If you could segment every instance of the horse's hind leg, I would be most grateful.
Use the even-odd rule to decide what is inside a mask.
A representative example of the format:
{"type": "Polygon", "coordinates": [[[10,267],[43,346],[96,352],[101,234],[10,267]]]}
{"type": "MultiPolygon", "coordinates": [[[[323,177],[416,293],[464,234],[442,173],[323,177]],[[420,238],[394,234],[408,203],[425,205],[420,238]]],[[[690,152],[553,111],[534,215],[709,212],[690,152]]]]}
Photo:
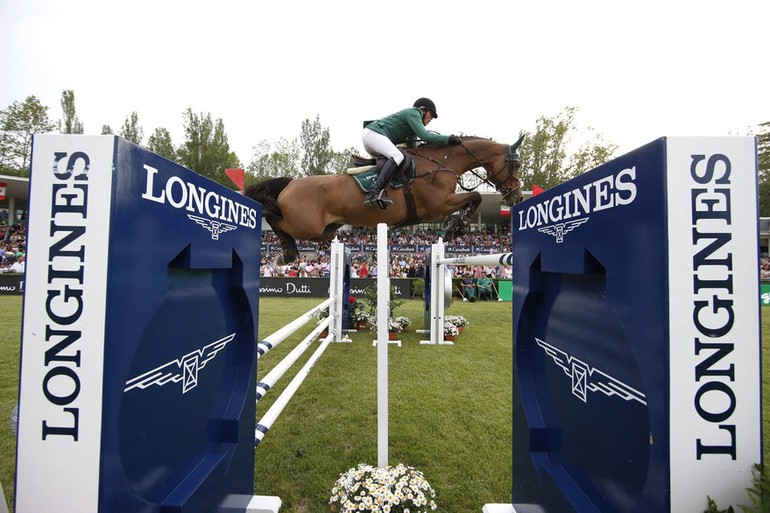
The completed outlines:
{"type": "Polygon", "coordinates": [[[293,238],[284,232],[280,231],[275,233],[279,237],[283,254],[282,256],[283,260],[282,264],[288,264],[297,260],[299,253],[297,248],[296,243],[293,238]]]}

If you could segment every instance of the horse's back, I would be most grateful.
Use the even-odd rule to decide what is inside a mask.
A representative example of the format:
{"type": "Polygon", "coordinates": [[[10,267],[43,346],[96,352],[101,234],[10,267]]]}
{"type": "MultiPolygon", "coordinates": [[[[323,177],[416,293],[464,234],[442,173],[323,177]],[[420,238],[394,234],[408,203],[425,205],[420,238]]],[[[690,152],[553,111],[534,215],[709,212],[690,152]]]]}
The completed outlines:
{"type": "Polygon", "coordinates": [[[350,176],[338,174],[340,175],[315,175],[294,179],[283,189],[278,197],[280,202],[304,198],[305,201],[323,202],[326,201],[336,201],[344,194],[349,195],[353,191],[359,190],[350,176]]]}
{"type": "Polygon", "coordinates": [[[299,239],[312,240],[317,238],[327,225],[340,222],[345,218],[347,210],[352,203],[363,203],[363,194],[357,186],[352,178],[346,175],[314,175],[292,180],[284,189],[277,199],[284,217],[286,231],[293,234],[299,239]]]}

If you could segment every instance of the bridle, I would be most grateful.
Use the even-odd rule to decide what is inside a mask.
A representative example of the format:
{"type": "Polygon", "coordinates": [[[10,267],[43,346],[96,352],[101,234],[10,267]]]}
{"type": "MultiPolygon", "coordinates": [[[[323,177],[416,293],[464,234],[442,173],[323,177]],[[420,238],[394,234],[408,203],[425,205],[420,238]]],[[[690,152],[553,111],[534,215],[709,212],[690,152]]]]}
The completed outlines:
{"type": "MultiPolygon", "coordinates": [[[[474,167],[468,171],[480,181],[474,187],[465,187],[459,179],[464,172],[459,174],[440,161],[430,156],[420,153],[419,149],[413,149],[413,154],[436,164],[439,168],[414,176],[418,178],[430,176],[431,183],[439,171],[449,172],[457,177],[460,188],[467,192],[474,191],[483,183],[493,187],[501,193],[506,201],[521,187],[521,181],[516,175],[516,163],[521,163],[516,149],[518,145],[505,144],[505,160],[497,171],[492,171],[461,141],[459,145],[471,156],[477,165],[486,171],[486,176],[482,176],[476,172],[474,167]],[[500,174],[507,171],[504,182],[497,179],[500,174]],[[514,180],[515,185],[497,185],[494,181],[503,184],[514,180]]],[[[447,160],[456,146],[450,146],[448,151],[442,160],[447,160]]]]}
{"type": "MultiPolygon", "coordinates": [[[[517,189],[520,189],[521,181],[516,175],[516,168],[515,163],[520,163],[518,154],[510,144],[505,144],[505,160],[499,169],[493,172],[461,141],[460,146],[474,159],[476,163],[486,171],[486,176],[482,176],[475,171],[475,168],[468,170],[480,181],[474,187],[465,187],[459,179],[460,175],[456,173],[448,168],[443,168],[453,173],[458,177],[458,183],[461,189],[467,192],[473,191],[483,183],[492,186],[502,194],[504,199],[507,200],[514,194],[517,189]],[[508,171],[503,180],[498,180],[498,176],[502,173],[508,171]],[[511,181],[515,181],[515,185],[502,185],[498,186],[497,183],[506,184],[511,181]]],[[[449,157],[454,147],[450,147],[445,159],[449,157]]]]}

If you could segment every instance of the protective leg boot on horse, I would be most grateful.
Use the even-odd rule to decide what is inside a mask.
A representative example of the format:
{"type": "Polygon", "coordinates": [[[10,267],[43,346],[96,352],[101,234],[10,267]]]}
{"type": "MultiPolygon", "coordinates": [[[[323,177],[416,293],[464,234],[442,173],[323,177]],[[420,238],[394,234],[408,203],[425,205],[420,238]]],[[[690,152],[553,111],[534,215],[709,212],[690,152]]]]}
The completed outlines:
{"type": "Polygon", "coordinates": [[[374,207],[375,205],[382,209],[386,208],[393,202],[385,196],[385,192],[393,178],[399,165],[393,158],[389,158],[383,166],[371,190],[367,195],[364,204],[367,207],[374,207]]]}

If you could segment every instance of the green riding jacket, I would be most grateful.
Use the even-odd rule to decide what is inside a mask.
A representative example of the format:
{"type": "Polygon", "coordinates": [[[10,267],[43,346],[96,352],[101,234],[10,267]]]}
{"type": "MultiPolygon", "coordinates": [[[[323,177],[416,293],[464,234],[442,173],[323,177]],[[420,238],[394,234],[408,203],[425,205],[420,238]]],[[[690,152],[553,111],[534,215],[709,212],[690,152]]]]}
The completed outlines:
{"type": "Polygon", "coordinates": [[[427,143],[442,145],[448,145],[448,136],[427,131],[422,122],[422,111],[418,108],[414,107],[410,107],[378,120],[368,123],[366,127],[387,137],[396,145],[406,143],[412,147],[418,146],[415,137],[427,143]]]}

